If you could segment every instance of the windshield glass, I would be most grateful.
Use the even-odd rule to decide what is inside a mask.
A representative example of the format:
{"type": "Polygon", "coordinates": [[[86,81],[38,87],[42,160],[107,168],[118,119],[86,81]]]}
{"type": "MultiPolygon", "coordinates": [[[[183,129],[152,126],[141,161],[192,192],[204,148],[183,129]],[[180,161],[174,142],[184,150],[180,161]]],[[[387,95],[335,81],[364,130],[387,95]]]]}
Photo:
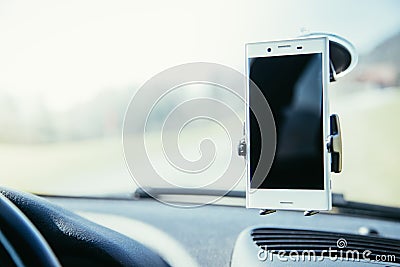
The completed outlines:
{"type": "MultiPolygon", "coordinates": [[[[292,38],[312,32],[329,32],[345,37],[353,43],[359,53],[359,63],[351,73],[329,86],[330,111],[340,115],[343,138],[343,172],[332,177],[333,192],[343,193],[347,199],[391,206],[400,206],[397,190],[400,186],[397,154],[400,149],[398,116],[400,112],[400,15],[400,1],[250,1],[85,1],[62,2],[48,1],[3,1],[0,5],[0,116],[0,184],[38,193],[72,195],[104,195],[134,191],[137,187],[125,165],[122,144],[122,129],[124,114],[131,98],[139,87],[154,75],[176,65],[192,62],[212,62],[225,65],[243,73],[245,69],[245,43],[292,38]]],[[[213,121],[194,121],[181,134],[179,143],[183,155],[192,161],[200,157],[198,146],[201,140],[211,135],[219,152],[214,160],[217,165],[201,178],[208,183],[223,171],[232,152],[226,144],[227,136],[213,121]]],[[[196,97],[196,85],[192,85],[190,93],[176,92],[165,98],[159,110],[149,117],[149,154],[157,154],[157,147],[160,116],[186,97],[196,97]]],[[[202,97],[212,96],[228,103],[244,119],[244,106],[212,87],[202,91],[202,97]]],[[[235,189],[244,191],[243,179],[235,189]]],[[[158,171],[169,173],[160,162],[158,171]]],[[[184,186],[192,186],[192,182],[182,181],[184,186]]],[[[154,161],[162,160],[154,155],[154,161]]]]}

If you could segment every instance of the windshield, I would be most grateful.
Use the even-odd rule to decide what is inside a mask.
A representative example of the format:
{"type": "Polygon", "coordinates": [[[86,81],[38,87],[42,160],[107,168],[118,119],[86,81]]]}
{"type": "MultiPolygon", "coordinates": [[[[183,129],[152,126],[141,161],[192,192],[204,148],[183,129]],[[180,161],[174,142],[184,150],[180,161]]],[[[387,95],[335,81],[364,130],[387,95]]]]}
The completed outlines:
{"type": "MultiPolygon", "coordinates": [[[[0,115],[0,184],[37,193],[71,195],[107,195],[116,193],[133,192],[137,186],[125,165],[122,144],[122,129],[125,110],[137,89],[156,74],[175,65],[193,62],[211,62],[228,66],[242,73],[245,69],[245,43],[290,38],[313,32],[329,32],[345,37],[353,43],[359,52],[359,63],[351,73],[329,86],[330,111],[340,115],[343,138],[343,172],[332,177],[333,192],[344,194],[347,199],[363,202],[400,207],[400,199],[397,194],[400,183],[398,170],[400,95],[400,15],[400,1],[225,1],[86,1],[3,1],[0,5],[0,115]]],[[[200,157],[199,144],[205,138],[212,138],[218,152],[214,167],[193,181],[180,181],[183,187],[198,186],[197,182],[210,183],[224,169],[232,152],[226,143],[228,139],[223,129],[211,121],[198,120],[182,130],[179,145],[183,155],[192,161],[200,157]]],[[[169,173],[157,149],[158,124],[177,102],[198,96],[196,92],[203,91],[201,97],[211,96],[229,104],[244,121],[244,106],[229,95],[210,86],[200,91],[193,85],[186,88],[187,92],[177,90],[164,98],[158,110],[149,117],[148,152],[158,164],[158,172],[169,173]]],[[[236,190],[245,191],[242,179],[236,186],[236,190]]]]}

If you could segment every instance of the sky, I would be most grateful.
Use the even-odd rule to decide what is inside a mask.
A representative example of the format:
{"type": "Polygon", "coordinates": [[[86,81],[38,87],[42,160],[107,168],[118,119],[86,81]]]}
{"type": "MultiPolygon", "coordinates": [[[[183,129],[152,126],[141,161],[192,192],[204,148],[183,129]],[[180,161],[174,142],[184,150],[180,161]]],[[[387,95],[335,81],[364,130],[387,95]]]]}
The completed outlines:
{"type": "Polygon", "coordinates": [[[204,61],[220,63],[234,68],[240,71],[244,71],[244,43],[296,37],[301,34],[301,28],[311,32],[331,32],[347,38],[354,44],[360,53],[367,53],[379,43],[400,30],[400,1],[395,0],[309,1],[169,1],[103,1],[85,0],[57,1],[51,0],[27,1],[1,1],[0,3],[0,96],[5,92],[16,97],[19,101],[28,105],[32,98],[41,98],[50,110],[60,110],[68,108],[77,103],[87,101],[103,90],[140,86],[158,72],[172,66],[189,62],[204,61]]]}

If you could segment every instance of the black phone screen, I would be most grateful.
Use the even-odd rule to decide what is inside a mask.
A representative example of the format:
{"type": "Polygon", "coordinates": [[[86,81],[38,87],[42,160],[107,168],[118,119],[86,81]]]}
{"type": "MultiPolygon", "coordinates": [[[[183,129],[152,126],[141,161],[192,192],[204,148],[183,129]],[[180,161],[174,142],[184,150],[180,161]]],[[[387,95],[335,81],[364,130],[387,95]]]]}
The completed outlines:
{"type": "MultiPolygon", "coordinates": [[[[248,62],[249,72],[249,77],[260,89],[268,102],[275,120],[277,144],[275,156],[270,170],[261,185],[257,187],[250,182],[251,188],[274,189],[295,189],[324,190],[324,184],[323,105],[322,53],[278,56],[268,57],[250,58],[248,62]]],[[[250,179],[252,179],[260,157],[261,145],[261,132],[254,114],[250,111],[249,115],[250,119],[250,179]]],[[[249,90],[250,107],[254,95],[251,90],[259,90],[250,85],[249,90]]]]}

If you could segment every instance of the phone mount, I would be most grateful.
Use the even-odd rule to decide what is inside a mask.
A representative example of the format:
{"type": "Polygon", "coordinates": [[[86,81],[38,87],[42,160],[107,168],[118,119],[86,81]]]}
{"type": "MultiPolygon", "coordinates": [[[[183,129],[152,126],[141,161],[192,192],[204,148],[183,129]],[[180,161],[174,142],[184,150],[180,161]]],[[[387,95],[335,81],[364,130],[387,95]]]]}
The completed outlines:
{"type": "MultiPolygon", "coordinates": [[[[329,53],[330,63],[329,61],[330,69],[329,78],[331,83],[336,81],[353,70],[358,60],[358,56],[355,48],[349,41],[342,37],[333,34],[325,33],[313,33],[304,35],[300,37],[328,37],[329,41],[329,53]]],[[[342,142],[339,118],[337,114],[332,114],[330,117],[330,134],[327,141],[327,149],[331,157],[331,172],[340,173],[342,169],[342,142]]],[[[240,140],[238,147],[238,155],[246,158],[246,153],[247,149],[245,140],[244,138],[240,140]]],[[[261,215],[267,215],[276,212],[276,210],[265,209],[261,209],[259,213],[261,215]]],[[[304,216],[311,216],[317,214],[319,211],[310,210],[304,212],[304,216]]]]}

